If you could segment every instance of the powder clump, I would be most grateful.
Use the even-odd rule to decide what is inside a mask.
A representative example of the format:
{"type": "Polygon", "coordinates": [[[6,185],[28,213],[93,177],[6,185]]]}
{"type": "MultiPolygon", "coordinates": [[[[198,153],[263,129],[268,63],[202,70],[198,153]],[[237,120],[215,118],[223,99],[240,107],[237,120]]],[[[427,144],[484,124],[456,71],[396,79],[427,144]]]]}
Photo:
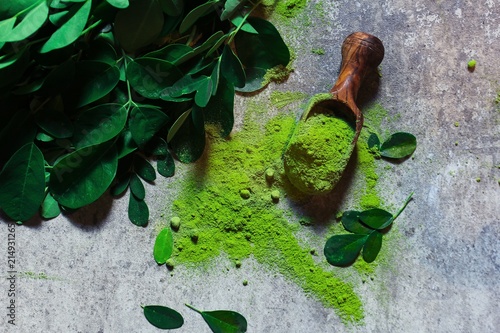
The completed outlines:
{"type": "Polygon", "coordinates": [[[355,133],[354,129],[346,120],[328,113],[318,113],[299,124],[298,128],[289,145],[284,158],[285,171],[292,184],[305,193],[314,195],[328,193],[339,180],[348,162],[352,149],[352,143],[355,133]]]}

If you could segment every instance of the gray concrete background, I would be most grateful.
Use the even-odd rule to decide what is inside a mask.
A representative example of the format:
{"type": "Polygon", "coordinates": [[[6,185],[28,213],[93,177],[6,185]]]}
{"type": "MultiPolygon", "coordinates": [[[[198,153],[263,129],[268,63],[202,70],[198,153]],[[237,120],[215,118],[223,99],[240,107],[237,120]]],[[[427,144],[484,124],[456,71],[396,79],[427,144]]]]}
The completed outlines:
{"type": "MultiPolygon", "coordinates": [[[[245,314],[252,333],[354,332],[500,332],[500,207],[500,105],[494,102],[500,90],[500,4],[497,0],[467,1],[463,0],[413,1],[394,0],[374,1],[309,1],[308,9],[291,24],[278,28],[286,41],[296,52],[295,71],[285,84],[271,86],[256,98],[266,98],[271,90],[302,91],[310,95],[328,90],[337,77],[342,40],[352,31],[360,30],[372,33],[383,41],[386,49],[377,101],[389,111],[392,121],[382,123],[387,131],[407,131],[417,135],[418,147],[413,159],[388,169],[381,168],[379,185],[386,202],[397,207],[412,190],[415,198],[397,221],[399,237],[390,243],[389,265],[380,265],[372,279],[362,285],[355,274],[351,279],[365,307],[366,317],[363,326],[344,326],[332,309],[326,309],[295,285],[247,259],[241,269],[226,269],[230,264],[222,256],[210,270],[202,272],[180,268],[171,276],[165,268],[157,266],[152,257],[152,248],[158,227],[169,215],[169,203],[175,196],[177,186],[191,166],[178,165],[178,174],[172,179],[159,179],[156,185],[148,188],[147,200],[151,210],[151,223],[145,230],[129,223],[126,212],[127,197],[113,201],[106,198],[74,214],[43,222],[35,221],[16,228],[17,306],[16,327],[7,324],[7,279],[0,280],[0,332],[158,332],[143,317],[140,304],[162,304],[177,309],[185,317],[185,325],[174,332],[187,333],[211,332],[200,317],[182,304],[189,303],[206,310],[229,309],[245,314]],[[467,70],[467,60],[477,59],[477,69],[472,73],[467,70]],[[326,53],[322,56],[311,53],[312,48],[322,48],[326,53]],[[245,279],[252,281],[246,288],[240,282],[245,279]]],[[[0,223],[1,254],[6,259],[7,223],[0,223]]],[[[237,101],[239,120],[249,97],[239,97],[237,101]]],[[[7,264],[4,258],[0,266],[0,276],[7,276],[7,264]]]]}

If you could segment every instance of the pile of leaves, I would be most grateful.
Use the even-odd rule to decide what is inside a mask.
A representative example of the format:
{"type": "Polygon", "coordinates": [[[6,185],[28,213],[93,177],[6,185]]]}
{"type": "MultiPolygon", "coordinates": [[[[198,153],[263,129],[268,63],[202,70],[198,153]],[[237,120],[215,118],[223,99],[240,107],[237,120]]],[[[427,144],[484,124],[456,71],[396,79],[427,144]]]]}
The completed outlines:
{"type": "Polygon", "coordinates": [[[225,0],[18,0],[0,2],[0,143],[0,209],[13,220],[26,221],[39,213],[44,218],[54,218],[63,211],[73,211],[96,201],[110,188],[113,195],[120,196],[129,188],[129,218],[136,225],[144,226],[148,222],[149,210],[145,200],[144,182],[154,182],[158,174],[167,177],[173,176],[175,171],[174,159],[188,163],[198,159],[205,148],[205,124],[209,122],[218,125],[223,136],[227,136],[233,128],[234,91],[251,92],[261,89],[265,72],[277,66],[286,66],[290,59],[290,52],[273,24],[255,14],[261,6],[260,1],[225,0]]]}

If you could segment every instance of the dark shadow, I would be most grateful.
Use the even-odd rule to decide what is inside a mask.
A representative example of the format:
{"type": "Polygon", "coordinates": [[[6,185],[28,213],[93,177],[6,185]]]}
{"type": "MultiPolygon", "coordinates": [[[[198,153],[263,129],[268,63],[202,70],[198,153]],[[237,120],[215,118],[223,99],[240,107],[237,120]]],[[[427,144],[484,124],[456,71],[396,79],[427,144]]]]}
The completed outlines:
{"type": "MultiPolygon", "coordinates": [[[[62,214],[65,218],[76,226],[84,230],[91,230],[100,228],[107,219],[111,211],[114,201],[116,197],[111,196],[108,191],[101,196],[98,200],[90,204],[73,211],[63,211],[62,214]]],[[[128,223],[128,217],[127,220],[128,223]]]]}

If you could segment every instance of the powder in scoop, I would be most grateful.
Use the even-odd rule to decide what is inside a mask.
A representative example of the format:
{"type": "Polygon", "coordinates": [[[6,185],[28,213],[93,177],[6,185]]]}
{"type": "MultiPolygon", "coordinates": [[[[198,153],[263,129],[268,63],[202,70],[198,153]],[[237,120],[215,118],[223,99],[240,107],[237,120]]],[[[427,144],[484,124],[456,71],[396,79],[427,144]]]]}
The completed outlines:
{"type": "Polygon", "coordinates": [[[308,118],[299,124],[297,130],[288,146],[284,156],[284,161],[285,171],[291,183],[301,191],[305,193],[314,195],[327,193],[332,190],[335,185],[339,180],[347,164],[352,150],[352,141],[355,134],[355,130],[347,121],[332,114],[320,112],[308,118]]]}

